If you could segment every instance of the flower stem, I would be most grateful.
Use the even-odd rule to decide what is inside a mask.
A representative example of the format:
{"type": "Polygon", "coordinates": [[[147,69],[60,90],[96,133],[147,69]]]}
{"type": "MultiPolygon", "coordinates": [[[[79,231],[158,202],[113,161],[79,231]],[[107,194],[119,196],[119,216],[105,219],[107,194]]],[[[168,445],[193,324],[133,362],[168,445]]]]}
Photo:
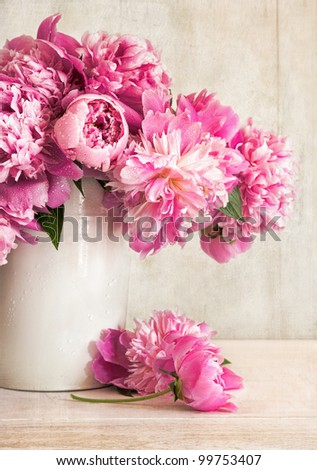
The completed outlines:
{"type": "Polygon", "coordinates": [[[171,388],[168,388],[164,390],[163,391],[144,396],[130,398],[114,399],[96,399],[84,397],[80,397],[76,395],[72,394],[71,395],[72,399],[84,402],[95,403],[123,403],[136,402],[149,400],[166,394],[171,392],[171,388]]]}

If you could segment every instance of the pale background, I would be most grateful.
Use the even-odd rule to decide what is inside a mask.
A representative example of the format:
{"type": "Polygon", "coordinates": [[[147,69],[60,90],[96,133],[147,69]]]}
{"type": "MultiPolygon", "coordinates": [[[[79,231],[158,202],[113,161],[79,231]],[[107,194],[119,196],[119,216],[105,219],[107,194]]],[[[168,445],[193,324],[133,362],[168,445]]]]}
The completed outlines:
{"type": "Polygon", "coordinates": [[[172,247],[142,263],[133,253],[129,299],[129,322],[134,316],[147,317],[153,309],[178,307],[196,320],[206,320],[218,331],[221,338],[317,338],[317,276],[316,272],[317,246],[316,204],[317,198],[317,136],[317,2],[313,0],[144,0],[27,1],[0,0],[1,12],[0,42],[23,33],[35,35],[40,20],[58,11],[64,14],[60,29],[79,38],[85,30],[92,32],[102,29],[112,32],[133,33],[149,38],[163,52],[162,58],[174,77],[173,93],[198,91],[204,87],[217,92],[222,102],[233,106],[243,120],[252,114],[258,124],[291,136],[296,155],[300,158],[299,193],[294,218],[281,235],[281,243],[270,240],[258,244],[251,251],[226,265],[218,265],[199,250],[198,238],[183,250],[177,247],[172,247]]]}

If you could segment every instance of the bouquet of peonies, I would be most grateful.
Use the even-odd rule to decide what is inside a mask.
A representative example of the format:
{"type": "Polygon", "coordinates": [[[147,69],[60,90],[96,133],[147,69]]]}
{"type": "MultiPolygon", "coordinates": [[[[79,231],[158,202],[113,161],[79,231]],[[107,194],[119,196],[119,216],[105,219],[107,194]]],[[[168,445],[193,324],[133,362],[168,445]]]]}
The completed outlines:
{"type": "MultiPolygon", "coordinates": [[[[202,249],[219,262],[225,262],[251,247],[256,235],[269,229],[278,230],[284,227],[294,196],[294,165],[287,139],[257,128],[250,118],[245,126],[240,127],[239,118],[231,108],[220,103],[215,96],[204,90],[197,94],[179,95],[174,107],[170,90],[171,79],[150,42],[131,35],[111,35],[105,32],[84,35],[81,42],[66,34],[57,32],[56,26],[60,18],[58,14],[44,20],[39,27],[36,40],[28,35],[8,40],[0,53],[0,265],[6,263],[7,255],[19,242],[36,243],[35,230],[46,230],[63,220],[64,203],[69,199],[73,181],[80,190],[83,176],[94,177],[104,186],[104,206],[121,217],[123,230],[132,249],[144,256],[158,252],[166,245],[176,243],[182,246],[198,231],[202,249]]],[[[59,244],[59,230],[49,230],[54,246],[59,244]]]]}

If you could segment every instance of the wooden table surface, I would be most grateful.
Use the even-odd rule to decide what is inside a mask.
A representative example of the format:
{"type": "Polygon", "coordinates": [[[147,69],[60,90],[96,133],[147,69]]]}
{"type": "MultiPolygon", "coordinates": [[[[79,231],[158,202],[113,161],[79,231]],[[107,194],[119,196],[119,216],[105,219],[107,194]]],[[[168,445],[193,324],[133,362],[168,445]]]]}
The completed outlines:
{"type": "MultiPolygon", "coordinates": [[[[294,340],[228,340],[218,342],[223,348],[224,355],[231,359],[234,370],[245,378],[245,389],[235,393],[235,401],[240,409],[235,413],[205,413],[193,411],[180,402],[174,403],[167,396],[143,403],[106,405],[76,402],[70,399],[69,393],[23,392],[0,389],[0,448],[7,449],[218,449],[317,449],[317,341],[294,340]]],[[[81,394],[97,397],[102,395],[113,396],[113,392],[107,389],[90,391],[81,394]]]]}

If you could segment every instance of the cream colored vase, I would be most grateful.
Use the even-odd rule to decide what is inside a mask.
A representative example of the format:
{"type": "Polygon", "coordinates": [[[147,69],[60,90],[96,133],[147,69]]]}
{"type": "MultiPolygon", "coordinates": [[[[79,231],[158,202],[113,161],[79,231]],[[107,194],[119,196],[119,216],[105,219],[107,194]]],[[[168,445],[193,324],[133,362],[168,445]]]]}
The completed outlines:
{"type": "Polygon", "coordinates": [[[74,186],[70,201],[65,204],[65,220],[62,239],[58,252],[43,234],[42,241],[34,246],[22,244],[8,256],[8,264],[0,268],[0,386],[13,389],[48,391],[74,390],[97,387],[98,383],[94,381],[91,371],[91,361],[96,352],[95,343],[103,329],[124,327],[126,322],[129,269],[129,252],[125,240],[116,241],[109,238],[109,223],[105,221],[105,211],[102,206],[103,189],[96,181],[88,179],[84,181],[85,200],[74,186]]]}

